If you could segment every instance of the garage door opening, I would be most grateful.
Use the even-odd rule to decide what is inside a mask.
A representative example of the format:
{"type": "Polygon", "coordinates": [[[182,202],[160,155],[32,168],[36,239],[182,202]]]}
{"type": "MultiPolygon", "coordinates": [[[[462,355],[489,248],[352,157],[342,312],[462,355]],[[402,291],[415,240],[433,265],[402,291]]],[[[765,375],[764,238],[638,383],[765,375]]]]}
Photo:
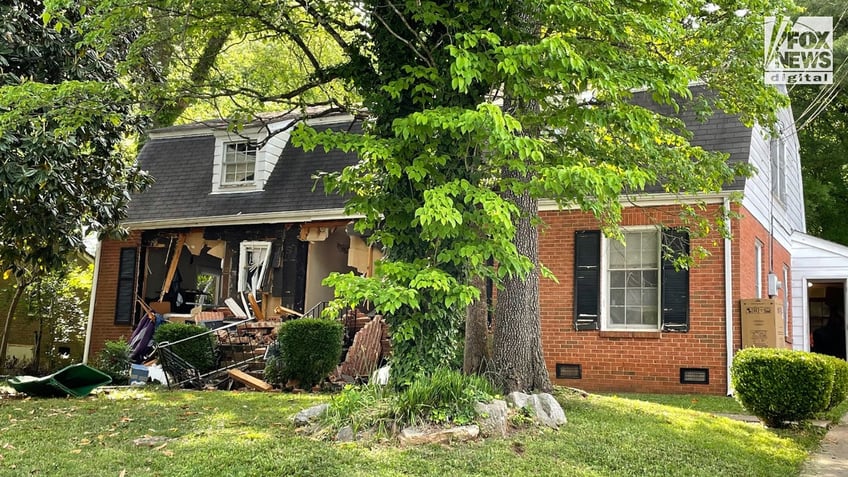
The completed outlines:
{"type": "Polygon", "coordinates": [[[809,281],[808,285],[808,299],[810,342],[810,351],[846,359],[845,294],[845,282],[829,282],[809,281]]]}

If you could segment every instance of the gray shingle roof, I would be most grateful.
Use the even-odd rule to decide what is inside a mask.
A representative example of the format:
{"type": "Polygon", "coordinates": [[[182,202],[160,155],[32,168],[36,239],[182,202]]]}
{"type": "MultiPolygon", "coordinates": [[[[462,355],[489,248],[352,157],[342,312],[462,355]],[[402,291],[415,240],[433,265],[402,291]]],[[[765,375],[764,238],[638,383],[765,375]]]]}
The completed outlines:
{"type": "MultiPolygon", "coordinates": [[[[208,135],[157,138],[147,141],[138,158],[141,167],[152,175],[156,181],[146,192],[134,196],[130,204],[128,222],[169,221],[187,219],[225,217],[241,214],[254,214],[339,209],[343,208],[343,199],[337,195],[326,195],[321,181],[316,182],[312,177],[317,171],[336,171],[355,162],[355,154],[333,151],[326,153],[319,149],[309,153],[288,144],[262,191],[230,194],[211,194],[215,139],[210,128],[208,135]]],[[[678,115],[693,134],[692,143],[710,151],[730,152],[730,162],[747,162],[749,158],[752,131],[733,116],[716,111],[706,122],[699,121],[693,108],[684,103],[678,115]]],[[[656,105],[648,93],[636,93],[633,99],[635,103],[665,114],[674,115],[672,107],[656,105]]],[[[351,119],[341,120],[315,128],[346,129],[350,127],[351,119]]],[[[745,180],[741,178],[725,186],[725,190],[743,190],[745,180]]],[[[208,125],[168,127],[167,131],[183,130],[196,131],[208,125]]],[[[693,87],[695,96],[705,94],[704,87],[693,87]]]]}
{"type": "MultiPolygon", "coordinates": [[[[737,116],[729,115],[717,110],[704,121],[699,120],[691,102],[680,102],[680,111],[676,114],[671,106],[659,105],[652,101],[650,92],[641,92],[634,95],[633,102],[667,116],[676,116],[684,122],[687,128],[693,135],[690,141],[692,145],[699,146],[708,151],[730,153],[729,163],[745,163],[749,161],[752,133],[752,129],[744,125],[737,116]]],[[[723,190],[734,191],[744,190],[745,178],[737,178],[734,182],[725,185],[723,190]]],[[[690,88],[695,98],[703,96],[709,98],[714,96],[702,86],[694,86],[690,88]]]]}
{"type": "MultiPolygon", "coordinates": [[[[137,158],[141,167],[154,177],[155,183],[143,193],[134,195],[129,207],[127,222],[170,221],[184,219],[224,217],[242,214],[262,214],[278,212],[338,209],[343,208],[343,199],[339,196],[326,194],[322,182],[311,178],[318,171],[337,171],[355,161],[355,154],[336,151],[325,153],[321,149],[308,153],[287,143],[263,191],[221,194],[211,194],[215,139],[210,130],[210,135],[156,138],[148,140],[137,158]]],[[[339,123],[316,126],[317,130],[328,128],[348,129],[351,119],[339,123]]]]}

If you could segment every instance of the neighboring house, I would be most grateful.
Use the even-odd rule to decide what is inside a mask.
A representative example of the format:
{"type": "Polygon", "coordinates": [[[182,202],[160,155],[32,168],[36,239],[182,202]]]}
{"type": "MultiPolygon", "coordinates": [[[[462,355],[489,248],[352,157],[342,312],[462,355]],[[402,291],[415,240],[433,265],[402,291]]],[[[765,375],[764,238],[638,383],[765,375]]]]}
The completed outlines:
{"type": "MultiPolygon", "coordinates": [[[[604,237],[593,216],[542,202],[539,207],[546,224],[540,235],[540,259],[559,279],[541,281],[542,342],[553,382],[593,390],[724,394],[729,391],[728,372],[732,356],[742,347],[743,319],[741,300],[774,296],[786,336],[781,345],[809,350],[809,329],[817,326],[806,300],[816,288],[835,283],[844,292],[847,273],[813,277],[792,272],[804,268],[792,251],[808,242],[848,260],[848,248],[806,237],[798,144],[789,110],[780,112],[780,138],[770,139],[762,128],[747,128],[734,117],[717,113],[705,122],[696,122],[693,110],[680,112],[698,146],[730,153],[730,160],[751,163],[759,171],[754,177],[737,180],[720,193],[695,196],[711,212],[727,211],[733,241],[714,233],[704,238],[691,238],[675,229],[682,224],[680,198],[658,192],[629,197],[622,223],[628,247],[604,237]],[[690,270],[678,270],[662,259],[661,244],[680,251],[702,246],[712,253],[690,270]],[[782,283],[792,283],[796,291],[790,297],[782,283]],[[742,192],[741,204],[730,200],[742,192]]],[[[139,156],[139,164],[157,180],[149,190],[133,198],[126,223],[132,232],[126,241],[104,241],[97,253],[95,287],[86,353],[92,357],[107,341],[129,336],[139,317],[134,298],[166,299],[178,318],[202,301],[218,303],[245,290],[253,290],[266,313],[280,306],[302,312],[332,298],[332,291],[319,283],[332,271],[367,273],[378,254],[352,231],[340,197],[324,193],[322,184],[312,177],[317,170],[337,170],[355,160],[353,154],[304,152],[287,144],[288,132],[265,141],[269,133],[289,125],[290,118],[277,118],[264,127],[250,126],[235,136],[221,123],[194,124],[153,131],[139,156]],[[174,282],[168,283],[169,265],[182,241],[174,282]]],[[[337,116],[314,122],[317,128],[349,129],[356,126],[351,118],[337,116]]]]}
{"type": "MultiPolygon", "coordinates": [[[[68,323],[58,323],[74,317],[63,308],[68,302],[59,302],[52,300],[50,292],[43,289],[36,283],[28,286],[24,291],[10,326],[6,357],[14,372],[25,371],[29,374],[54,370],[71,362],[78,362],[83,355],[83,337],[79,331],[81,322],[77,321],[73,327],[76,331],[72,332],[56,329],[62,326],[73,326],[68,323]],[[33,299],[40,294],[44,301],[43,305],[48,313],[52,308],[52,316],[39,313],[33,299]]],[[[5,279],[0,275],[0,322],[5,321],[17,286],[14,278],[5,279]]],[[[72,256],[72,266],[85,269],[93,263],[94,257],[85,251],[72,256]]],[[[89,302],[88,292],[79,291],[76,299],[84,306],[89,302]]],[[[85,310],[77,310],[77,316],[84,316],[85,310]]]]}
{"type": "MultiPolygon", "coordinates": [[[[717,112],[705,122],[698,122],[694,111],[683,108],[679,115],[693,134],[692,143],[709,150],[730,153],[729,161],[750,163],[759,171],[751,178],[735,180],[720,193],[693,197],[706,205],[705,213],[732,212],[726,216],[733,239],[723,239],[716,231],[704,238],[690,238],[674,229],[684,224],[679,201],[687,198],[658,193],[628,197],[622,221],[627,247],[602,235],[594,218],[578,211],[560,211],[552,204],[540,204],[541,214],[547,225],[541,233],[540,258],[560,280],[541,282],[543,346],[554,383],[594,390],[716,394],[729,392],[729,367],[734,353],[742,347],[743,324],[741,300],[774,297],[780,309],[786,348],[799,339],[791,334],[793,299],[779,283],[789,283],[792,278],[792,234],[805,229],[800,163],[791,111],[780,111],[779,138],[770,138],[761,127],[747,128],[737,118],[717,112]],[[699,245],[711,253],[689,270],[678,270],[660,253],[662,244],[677,250],[690,250],[699,245]],[[743,193],[742,203],[734,203],[731,196],[743,193]]],[[[646,95],[639,95],[636,100],[648,106],[646,95]]]]}

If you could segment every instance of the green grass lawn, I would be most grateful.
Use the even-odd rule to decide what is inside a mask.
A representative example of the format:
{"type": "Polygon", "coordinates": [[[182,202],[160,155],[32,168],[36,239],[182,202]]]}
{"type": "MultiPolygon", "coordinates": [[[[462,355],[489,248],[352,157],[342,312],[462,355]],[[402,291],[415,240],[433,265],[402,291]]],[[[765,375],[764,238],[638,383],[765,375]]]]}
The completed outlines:
{"type": "Polygon", "coordinates": [[[613,395],[629,399],[644,401],[703,412],[727,414],[747,414],[735,398],[727,396],[699,395],[650,394],[630,393],[621,393],[613,395]]]}
{"type": "Polygon", "coordinates": [[[665,405],[621,397],[591,395],[588,399],[564,392],[558,395],[570,422],[560,430],[532,429],[517,432],[504,439],[487,439],[465,444],[401,448],[393,441],[345,444],[315,440],[294,429],[290,419],[296,412],[315,403],[329,401],[330,396],[243,392],[177,392],[146,390],[123,390],[81,399],[0,399],[0,476],[47,475],[64,476],[194,476],[205,475],[240,476],[415,476],[419,475],[482,476],[502,475],[627,476],[796,476],[810,444],[801,431],[778,434],[760,427],[685,408],[678,405],[665,405]],[[137,447],[132,441],[145,436],[163,436],[173,439],[153,447],[137,447]]]}

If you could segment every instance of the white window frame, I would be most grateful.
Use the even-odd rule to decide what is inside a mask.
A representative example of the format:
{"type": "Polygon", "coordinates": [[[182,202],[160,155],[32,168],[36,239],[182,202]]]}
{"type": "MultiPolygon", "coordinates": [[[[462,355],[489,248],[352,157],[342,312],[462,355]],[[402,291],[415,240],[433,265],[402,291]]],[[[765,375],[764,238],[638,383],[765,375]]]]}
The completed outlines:
{"type": "Polygon", "coordinates": [[[786,142],[783,137],[772,137],[769,142],[770,169],[771,173],[771,188],[772,196],[781,204],[786,204],[786,142]]]}
{"type": "Polygon", "coordinates": [[[762,299],[763,295],[763,243],[757,239],[755,242],[755,293],[757,299],[762,299]]]}
{"type": "Polygon", "coordinates": [[[789,273],[789,268],[785,263],[783,266],[783,282],[782,286],[783,298],[783,316],[784,334],[784,338],[787,342],[790,338],[789,313],[789,294],[790,290],[789,273]]]}
{"type": "Polygon", "coordinates": [[[251,187],[255,186],[258,176],[259,154],[259,148],[256,142],[251,140],[243,140],[241,141],[230,141],[223,144],[221,167],[221,178],[220,185],[223,188],[238,187],[251,187]],[[253,171],[250,179],[230,181],[227,181],[228,167],[231,166],[237,167],[249,161],[238,159],[250,157],[252,154],[253,171]],[[238,147],[246,144],[248,148],[244,151],[234,151],[232,155],[230,154],[230,147],[238,147]],[[236,156],[236,160],[230,160],[232,156],[236,156]]]}
{"type": "Polygon", "coordinates": [[[609,267],[610,257],[610,242],[615,239],[608,239],[603,233],[601,240],[601,272],[600,276],[601,292],[601,317],[600,322],[601,330],[608,331],[660,331],[662,326],[662,231],[654,226],[634,226],[621,228],[623,233],[652,231],[656,234],[657,242],[657,320],[656,325],[623,325],[611,323],[610,308],[611,304],[610,291],[609,267]]]}
{"type": "Polygon", "coordinates": [[[238,283],[238,292],[251,292],[255,297],[266,275],[272,249],[271,248],[272,243],[268,241],[242,241],[240,245],[238,283]]]}

